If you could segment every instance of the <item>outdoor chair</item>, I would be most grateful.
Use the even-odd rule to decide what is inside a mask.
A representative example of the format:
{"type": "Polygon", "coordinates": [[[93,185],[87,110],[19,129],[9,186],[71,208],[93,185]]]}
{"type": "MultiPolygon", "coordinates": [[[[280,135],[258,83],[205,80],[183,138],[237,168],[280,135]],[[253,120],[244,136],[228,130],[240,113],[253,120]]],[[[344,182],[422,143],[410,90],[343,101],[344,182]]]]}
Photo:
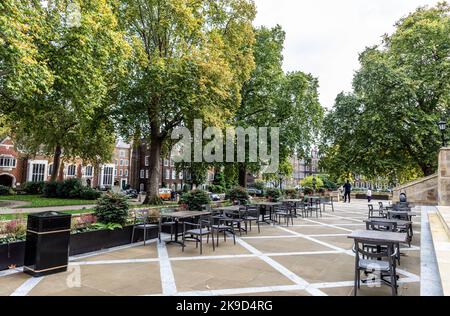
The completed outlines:
{"type": "Polygon", "coordinates": [[[141,210],[134,210],[134,220],[132,232],[131,241],[130,243],[134,243],[135,231],[137,229],[143,230],[144,234],[144,245],[146,244],[147,236],[147,230],[151,229],[152,228],[158,228],[157,224],[150,223],[149,220],[150,219],[148,210],[143,209],[141,210]]]}
{"type": "Polygon", "coordinates": [[[252,231],[252,222],[256,223],[258,227],[258,233],[260,233],[260,229],[261,215],[259,209],[259,207],[255,205],[247,205],[243,217],[243,219],[245,223],[246,228],[247,228],[247,224],[249,224],[248,226],[250,231],[252,231]]]}
{"type": "Polygon", "coordinates": [[[196,249],[200,243],[200,255],[203,251],[203,240],[206,235],[207,239],[207,243],[209,243],[209,239],[211,235],[213,250],[215,252],[215,247],[213,231],[212,227],[212,220],[211,216],[206,216],[208,217],[203,217],[199,219],[199,223],[183,222],[183,240],[182,249],[183,253],[186,246],[186,241],[196,241],[196,249]]]}
{"type": "Polygon", "coordinates": [[[379,210],[375,210],[372,204],[369,204],[368,207],[369,208],[368,219],[386,219],[387,217],[387,215],[383,212],[379,210]]]}
{"type": "Polygon", "coordinates": [[[394,245],[386,242],[369,242],[374,246],[381,250],[377,252],[371,252],[366,250],[365,245],[368,241],[361,239],[355,241],[353,249],[355,253],[355,271],[354,294],[356,296],[361,284],[361,272],[364,272],[369,275],[378,272],[380,280],[386,282],[383,277],[387,275],[390,277],[390,282],[388,283],[391,287],[393,296],[397,296],[397,282],[396,265],[397,249],[395,249],[394,245]]]}
{"type": "Polygon", "coordinates": [[[216,233],[216,246],[219,247],[219,234],[223,233],[224,242],[226,242],[227,233],[230,233],[233,237],[234,245],[236,245],[236,240],[235,236],[236,236],[234,228],[232,225],[227,225],[228,222],[227,219],[222,216],[219,212],[214,212],[213,210],[213,214],[211,217],[211,223],[212,223],[211,227],[212,231],[216,233]]]}
{"type": "Polygon", "coordinates": [[[179,225],[172,218],[164,215],[165,212],[173,212],[176,210],[172,209],[163,209],[160,211],[161,215],[159,221],[159,233],[158,238],[160,243],[161,241],[161,236],[164,227],[169,227],[170,229],[170,241],[173,241],[173,239],[175,231],[175,225],[179,225]]]}
{"type": "Polygon", "coordinates": [[[326,210],[326,205],[331,205],[332,211],[333,212],[334,212],[334,208],[333,197],[324,197],[321,202],[323,206],[323,212],[327,211],[326,210]]]}
{"type": "Polygon", "coordinates": [[[234,231],[238,231],[240,236],[242,236],[243,231],[247,233],[247,230],[246,223],[243,218],[243,214],[245,211],[245,206],[241,206],[241,207],[240,211],[236,212],[225,212],[223,213],[223,217],[221,219],[222,223],[227,225],[231,227],[234,231]],[[244,223],[244,227],[242,227],[243,225],[244,223]]]}
{"type": "MultiPolygon", "coordinates": [[[[389,222],[375,219],[369,222],[366,222],[366,230],[379,231],[398,232],[397,222],[389,222]]],[[[397,257],[398,263],[400,266],[400,245],[398,242],[395,246],[397,250],[397,257]]],[[[379,251],[376,246],[375,246],[371,244],[367,244],[364,246],[368,249],[370,249],[373,251],[379,251]]]]}
{"type": "Polygon", "coordinates": [[[296,208],[296,212],[297,216],[299,214],[304,218],[308,217],[308,211],[307,206],[308,206],[306,202],[297,202],[295,208],[296,208]]]}
{"type": "Polygon", "coordinates": [[[320,217],[322,217],[322,210],[320,200],[316,200],[311,203],[313,204],[307,207],[308,211],[312,217],[313,211],[314,213],[315,211],[317,219],[319,217],[319,213],[320,213],[320,217]]]}
{"type": "Polygon", "coordinates": [[[292,225],[294,225],[294,221],[293,220],[295,216],[295,210],[293,209],[288,208],[286,205],[281,205],[276,208],[275,215],[277,218],[278,223],[282,224],[281,223],[281,218],[284,218],[286,225],[289,226],[289,220],[291,220],[292,225]]]}

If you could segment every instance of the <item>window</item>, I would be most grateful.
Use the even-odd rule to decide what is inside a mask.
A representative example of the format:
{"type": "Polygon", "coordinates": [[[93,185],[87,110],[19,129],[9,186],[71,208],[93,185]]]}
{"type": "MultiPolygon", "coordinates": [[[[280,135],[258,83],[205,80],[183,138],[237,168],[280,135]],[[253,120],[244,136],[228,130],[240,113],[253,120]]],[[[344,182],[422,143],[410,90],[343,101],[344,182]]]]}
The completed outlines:
{"type": "Polygon", "coordinates": [[[76,174],[76,166],[74,165],[69,165],[67,171],[67,175],[70,176],[75,176],[76,174]]]}
{"type": "Polygon", "coordinates": [[[128,177],[129,173],[127,168],[125,171],[125,176],[128,177]]]}
{"type": "Polygon", "coordinates": [[[114,162],[115,166],[118,166],[118,160],[115,160],[114,162]]]}
{"type": "Polygon", "coordinates": [[[115,168],[111,167],[104,167],[103,172],[103,186],[108,187],[112,187],[113,183],[113,175],[115,168]]]}
{"type": "Polygon", "coordinates": [[[125,158],[125,151],[124,150],[120,150],[120,158],[125,158]]]}
{"type": "Polygon", "coordinates": [[[145,178],[145,171],[144,170],[140,170],[140,178],[143,179],[145,178]]]}
{"type": "Polygon", "coordinates": [[[129,159],[125,160],[125,166],[129,166],[129,160],[127,160],[129,159]]]}
{"type": "Polygon", "coordinates": [[[165,167],[169,166],[169,161],[166,159],[164,159],[164,166],[167,166],[165,167]]]}
{"type": "Polygon", "coordinates": [[[16,159],[14,157],[10,157],[2,156],[0,158],[0,167],[16,167],[16,159]]]}
{"type": "Polygon", "coordinates": [[[183,174],[181,171],[179,174],[179,179],[182,180],[183,180],[183,174]]]}
{"type": "Polygon", "coordinates": [[[149,166],[149,156],[145,156],[145,166],[149,166]]]}
{"type": "Polygon", "coordinates": [[[117,169],[114,169],[114,176],[117,176],[117,169]]]}
{"type": "Polygon", "coordinates": [[[85,176],[88,177],[92,177],[93,175],[93,166],[86,166],[85,171],[85,176]]]}
{"type": "Polygon", "coordinates": [[[140,192],[144,192],[145,188],[145,186],[142,182],[140,185],[140,192]]]}
{"type": "Polygon", "coordinates": [[[176,172],[174,169],[172,172],[172,180],[176,180],[176,172]]]}
{"type": "Polygon", "coordinates": [[[167,169],[165,171],[165,179],[168,180],[170,179],[170,171],[171,170],[167,169]]]}
{"type": "Polygon", "coordinates": [[[53,164],[50,164],[48,167],[48,176],[51,176],[53,172],[53,164]]]}
{"type": "Polygon", "coordinates": [[[34,182],[40,182],[44,181],[45,171],[45,164],[38,163],[36,164],[32,164],[32,174],[31,181],[34,182]]]}
{"type": "Polygon", "coordinates": [[[124,166],[124,161],[122,158],[120,161],[120,166],[124,166]]]}
{"type": "Polygon", "coordinates": [[[148,180],[149,176],[149,170],[146,170],[146,177],[148,180]]]}
{"type": "Polygon", "coordinates": [[[175,165],[174,159],[173,161],[171,158],[170,165],[172,167],[176,166],[175,165]]]}
{"type": "Polygon", "coordinates": [[[119,172],[119,174],[122,178],[123,174],[123,172],[122,168],[119,172]]]}

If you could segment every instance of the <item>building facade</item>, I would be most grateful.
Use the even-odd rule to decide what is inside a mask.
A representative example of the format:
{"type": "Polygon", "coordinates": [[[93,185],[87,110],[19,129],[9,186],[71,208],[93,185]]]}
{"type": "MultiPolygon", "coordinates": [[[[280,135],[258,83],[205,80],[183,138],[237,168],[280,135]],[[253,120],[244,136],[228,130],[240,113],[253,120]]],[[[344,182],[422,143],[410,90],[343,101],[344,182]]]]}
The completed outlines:
{"type": "MultiPolygon", "coordinates": [[[[115,186],[124,187],[130,182],[130,176],[131,146],[126,144],[119,140],[116,144],[113,157],[113,162],[99,165],[95,165],[85,162],[81,159],[73,159],[67,160],[62,157],[60,167],[57,178],[58,181],[74,178],[80,179],[84,185],[101,189],[111,189],[115,186]],[[117,167],[114,161],[118,160],[117,167]]],[[[11,138],[7,137],[0,140],[0,185],[3,185],[15,188],[20,186],[27,182],[33,182],[50,181],[53,170],[53,157],[49,157],[40,155],[32,156],[28,156],[18,151],[15,147],[11,138]]]]}
{"type": "Polygon", "coordinates": [[[313,148],[311,151],[310,158],[306,159],[301,159],[296,156],[291,157],[290,161],[294,170],[290,179],[285,180],[285,185],[292,187],[298,186],[302,180],[310,176],[317,175],[321,173],[319,166],[319,157],[317,148],[313,148]]]}

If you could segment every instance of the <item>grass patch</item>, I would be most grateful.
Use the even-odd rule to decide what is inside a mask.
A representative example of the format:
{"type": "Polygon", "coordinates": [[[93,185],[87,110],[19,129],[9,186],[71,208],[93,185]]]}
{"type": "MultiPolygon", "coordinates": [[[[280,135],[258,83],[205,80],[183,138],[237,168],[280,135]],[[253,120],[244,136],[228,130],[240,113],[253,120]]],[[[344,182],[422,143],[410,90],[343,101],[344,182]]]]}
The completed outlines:
{"type": "Polygon", "coordinates": [[[0,196],[0,201],[18,201],[31,203],[28,205],[19,207],[24,209],[29,208],[49,207],[60,206],[69,206],[88,205],[92,205],[96,203],[96,200],[69,199],[51,198],[47,198],[37,195],[13,195],[9,196],[0,196]]]}
{"type": "MultiPolygon", "coordinates": [[[[22,213],[18,214],[0,214],[0,221],[11,220],[22,218],[26,219],[28,215],[28,213],[22,213]]],[[[74,215],[75,214],[86,214],[93,213],[94,211],[94,209],[82,209],[80,210],[75,210],[61,211],[61,213],[70,214],[74,215]]]]}

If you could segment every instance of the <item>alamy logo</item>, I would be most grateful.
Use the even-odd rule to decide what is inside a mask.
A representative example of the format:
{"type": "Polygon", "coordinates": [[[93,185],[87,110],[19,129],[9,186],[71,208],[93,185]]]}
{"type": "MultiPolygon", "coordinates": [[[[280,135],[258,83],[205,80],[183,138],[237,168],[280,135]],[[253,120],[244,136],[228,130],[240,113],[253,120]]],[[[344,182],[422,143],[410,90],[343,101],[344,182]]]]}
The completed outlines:
{"type": "Polygon", "coordinates": [[[188,163],[192,162],[199,163],[205,162],[210,163],[221,163],[225,162],[230,163],[240,162],[260,163],[262,174],[268,174],[277,173],[279,166],[279,136],[280,132],[278,127],[273,127],[227,128],[225,132],[219,128],[215,127],[209,127],[203,130],[202,120],[195,120],[193,134],[187,127],[179,127],[174,130],[171,136],[172,140],[181,140],[173,147],[172,156],[176,163],[188,163]]]}

